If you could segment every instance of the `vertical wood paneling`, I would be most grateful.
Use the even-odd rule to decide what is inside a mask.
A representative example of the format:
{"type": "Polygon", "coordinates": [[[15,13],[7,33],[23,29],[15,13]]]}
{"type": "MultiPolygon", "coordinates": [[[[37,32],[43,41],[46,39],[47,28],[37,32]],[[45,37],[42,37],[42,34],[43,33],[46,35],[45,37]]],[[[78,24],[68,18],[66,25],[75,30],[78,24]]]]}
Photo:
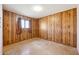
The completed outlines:
{"type": "Polygon", "coordinates": [[[3,39],[4,43],[3,41],[5,47],[5,45],[7,45],[18,42],[29,39],[37,37],[39,37],[39,20],[36,20],[32,18],[25,16],[19,15],[15,13],[4,10],[3,13],[3,35],[4,41],[3,39]],[[30,22],[30,28],[28,29],[24,29],[26,28],[22,29],[22,30],[21,34],[17,34],[16,32],[17,24],[17,17],[19,16],[23,17],[23,19],[31,21],[30,22]]]}
{"type": "Polygon", "coordinates": [[[57,42],[61,42],[61,13],[58,13],[54,15],[55,23],[55,41],[57,42]]]}
{"type": "Polygon", "coordinates": [[[64,11],[66,12],[62,12],[62,28],[63,32],[61,33],[63,33],[62,37],[63,41],[63,43],[69,45],[70,43],[69,44],[70,40],[70,26],[71,28],[70,23],[70,12],[68,11],[64,11]],[[63,26],[63,24],[64,24],[64,25],[63,26]]]}
{"type": "Polygon", "coordinates": [[[39,20],[37,19],[33,19],[32,22],[32,37],[39,37],[39,20]]]}
{"type": "Polygon", "coordinates": [[[46,39],[48,39],[48,17],[44,18],[43,18],[39,20],[39,28],[40,32],[38,33],[40,33],[40,37],[46,39]]]}
{"type": "Polygon", "coordinates": [[[67,30],[66,26],[67,20],[66,21],[67,17],[67,13],[66,12],[62,12],[62,43],[65,44],[66,44],[66,36],[67,30]]]}
{"type": "Polygon", "coordinates": [[[70,22],[70,45],[76,47],[76,9],[72,9],[74,10],[70,10],[70,16],[71,14],[70,19],[71,19],[70,22]]]}
{"type": "Polygon", "coordinates": [[[16,26],[15,28],[16,24],[16,17],[15,13],[11,13],[10,11],[10,22],[11,26],[10,24],[11,34],[11,39],[10,37],[11,42],[9,43],[14,43],[15,41],[15,37],[16,39],[15,34],[16,36],[15,30],[16,26]]]}
{"type": "Polygon", "coordinates": [[[4,30],[3,35],[3,37],[4,41],[3,39],[4,45],[5,45],[9,43],[8,39],[9,41],[9,37],[10,33],[9,34],[10,30],[9,28],[10,26],[9,21],[9,17],[10,15],[8,11],[4,11],[3,14],[4,14],[3,17],[4,17],[3,22],[4,20],[3,25],[3,32],[4,30]],[[5,35],[5,33],[6,33],[6,34],[5,35]]]}
{"type": "Polygon", "coordinates": [[[73,9],[73,15],[74,13],[73,17],[74,21],[73,22],[73,30],[74,28],[73,35],[74,36],[73,40],[74,38],[73,43],[74,41],[73,46],[76,47],[77,47],[77,9],[75,9],[77,8],[73,9]]]}
{"type": "Polygon", "coordinates": [[[45,39],[45,36],[47,37],[48,36],[48,40],[51,40],[55,42],[57,42],[63,44],[71,46],[76,47],[76,45],[77,43],[76,43],[77,38],[76,38],[76,35],[77,33],[76,33],[76,8],[70,9],[71,10],[63,11],[63,12],[60,12],[52,15],[49,15],[49,16],[43,17],[43,18],[39,19],[39,24],[40,26],[39,26],[39,34],[41,36],[41,38],[45,39]],[[45,25],[45,26],[48,26],[48,29],[44,27],[43,26],[45,25]],[[45,35],[46,33],[47,35],[45,35]],[[48,21],[48,22],[45,22],[48,21]],[[48,24],[48,25],[45,24],[48,24]],[[47,18],[47,17],[49,17],[47,18]],[[45,29],[44,28],[45,28],[45,29]],[[46,31],[47,30],[47,31],[46,31]],[[48,34],[47,33],[48,33],[48,34]]]}
{"type": "Polygon", "coordinates": [[[20,16],[16,14],[8,11],[4,11],[3,18],[3,27],[4,25],[3,30],[4,31],[3,34],[4,38],[3,36],[4,40],[4,45],[6,45],[21,41],[23,40],[27,40],[28,39],[37,37],[42,38],[48,40],[49,40],[60,43],[71,46],[76,47],[77,42],[76,44],[77,37],[75,36],[77,35],[76,28],[77,28],[76,25],[77,27],[76,23],[77,19],[76,21],[76,15],[77,17],[76,12],[76,8],[73,9],[72,9],[65,11],[61,12],[51,15],[38,19],[35,19],[23,16],[23,17],[25,20],[29,19],[30,21],[30,27],[32,28],[26,29],[22,29],[22,33],[19,35],[16,34],[16,29],[17,21],[16,23],[17,17],[18,16],[20,16]]]}
{"type": "Polygon", "coordinates": [[[52,40],[52,16],[48,16],[48,40],[52,40]]]}
{"type": "Polygon", "coordinates": [[[51,26],[52,30],[52,41],[55,41],[55,22],[54,18],[55,20],[54,15],[51,16],[51,20],[52,28],[51,26]]]}

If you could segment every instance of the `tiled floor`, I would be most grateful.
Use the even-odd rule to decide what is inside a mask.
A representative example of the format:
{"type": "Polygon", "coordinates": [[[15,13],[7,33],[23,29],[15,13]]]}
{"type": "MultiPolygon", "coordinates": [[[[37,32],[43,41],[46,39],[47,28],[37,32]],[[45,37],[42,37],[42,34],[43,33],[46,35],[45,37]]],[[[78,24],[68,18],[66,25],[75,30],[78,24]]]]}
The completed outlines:
{"type": "Polygon", "coordinates": [[[30,38],[30,40],[26,40],[21,42],[10,45],[4,47],[4,54],[13,55],[77,55],[78,54],[76,48],[71,47],[60,44],[53,42],[41,39],[35,39],[37,38],[31,40],[30,38]]]}

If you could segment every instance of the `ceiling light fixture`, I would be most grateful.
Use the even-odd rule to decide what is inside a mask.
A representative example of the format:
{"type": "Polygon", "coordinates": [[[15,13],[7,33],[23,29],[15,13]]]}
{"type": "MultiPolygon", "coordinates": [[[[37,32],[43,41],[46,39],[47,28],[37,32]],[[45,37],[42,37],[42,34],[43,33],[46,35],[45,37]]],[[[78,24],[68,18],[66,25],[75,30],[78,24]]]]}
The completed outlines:
{"type": "Polygon", "coordinates": [[[35,6],[33,6],[33,10],[37,12],[39,12],[43,10],[43,8],[39,5],[35,6]]]}

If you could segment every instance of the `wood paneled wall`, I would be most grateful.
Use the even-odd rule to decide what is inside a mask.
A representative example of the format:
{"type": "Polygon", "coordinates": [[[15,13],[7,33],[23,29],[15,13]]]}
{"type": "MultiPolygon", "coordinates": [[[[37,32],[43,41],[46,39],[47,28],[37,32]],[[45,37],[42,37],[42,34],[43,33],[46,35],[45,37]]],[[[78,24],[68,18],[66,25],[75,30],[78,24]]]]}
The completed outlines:
{"type": "Polygon", "coordinates": [[[39,34],[41,38],[49,40],[63,44],[71,46],[76,47],[76,45],[77,43],[76,44],[77,36],[76,38],[77,32],[76,34],[77,29],[76,31],[77,27],[76,29],[77,24],[76,21],[77,21],[76,17],[77,19],[76,15],[77,17],[76,12],[76,8],[71,9],[66,11],[61,12],[51,15],[44,17],[40,19],[39,20],[39,34]]]}
{"type": "Polygon", "coordinates": [[[36,19],[25,16],[19,15],[15,13],[4,10],[3,13],[3,42],[4,46],[7,45],[14,43],[19,42],[23,40],[31,39],[32,38],[40,36],[39,35],[39,27],[38,29],[39,25],[39,21],[36,19]],[[16,32],[17,24],[17,17],[20,16],[27,20],[27,18],[30,22],[30,29],[22,29],[22,30],[21,34],[17,34],[16,32]]]}
{"type": "Polygon", "coordinates": [[[31,24],[30,24],[31,26],[30,27],[32,28],[28,29],[22,29],[22,33],[20,35],[16,34],[16,30],[17,26],[16,28],[17,22],[16,23],[17,19],[17,16],[21,16],[22,15],[19,15],[15,13],[4,10],[3,13],[3,36],[4,40],[2,41],[4,41],[4,45],[6,45],[10,44],[24,40],[31,39],[29,38],[34,38],[38,37],[44,39],[52,41],[63,44],[71,46],[76,47],[77,42],[76,44],[77,37],[76,37],[77,35],[77,31],[76,33],[77,29],[76,27],[77,25],[76,21],[77,21],[76,17],[77,19],[76,15],[77,17],[76,12],[76,8],[71,9],[66,11],[61,12],[51,15],[38,19],[40,20],[32,18],[24,16],[22,16],[23,18],[27,19],[27,18],[29,19],[31,24]]]}

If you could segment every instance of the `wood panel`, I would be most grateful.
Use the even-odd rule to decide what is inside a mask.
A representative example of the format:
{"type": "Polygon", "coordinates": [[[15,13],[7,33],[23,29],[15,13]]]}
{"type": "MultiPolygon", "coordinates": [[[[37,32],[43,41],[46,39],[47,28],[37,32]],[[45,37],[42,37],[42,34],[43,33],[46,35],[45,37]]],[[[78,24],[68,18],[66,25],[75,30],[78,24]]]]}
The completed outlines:
{"type": "Polygon", "coordinates": [[[55,41],[56,42],[61,42],[61,29],[62,31],[61,26],[61,19],[62,21],[61,17],[61,13],[58,13],[54,15],[55,24],[54,22],[55,30],[55,39],[54,37],[55,41]]]}
{"type": "Polygon", "coordinates": [[[55,42],[57,42],[63,44],[71,46],[76,47],[76,45],[77,43],[76,43],[77,38],[76,38],[76,35],[77,33],[76,33],[76,21],[77,19],[76,19],[76,8],[70,9],[71,10],[63,11],[63,12],[60,12],[52,15],[47,16],[40,19],[39,19],[39,25],[41,25],[39,26],[39,32],[41,32],[39,34],[41,36],[41,38],[45,39],[45,37],[48,37],[48,40],[51,40],[55,42]],[[43,26],[45,25],[45,26],[47,26],[47,28],[43,29],[44,28],[43,26]],[[44,35],[45,33],[46,35],[44,35]],[[43,25],[43,24],[45,24],[43,25]],[[47,29],[47,28],[49,28],[47,29]],[[47,21],[47,22],[46,22],[47,21]]]}
{"type": "Polygon", "coordinates": [[[38,39],[39,35],[39,19],[33,19],[32,22],[32,36],[33,38],[37,37],[38,39]]]}
{"type": "Polygon", "coordinates": [[[10,34],[10,31],[9,26],[10,28],[9,20],[10,18],[9,17],[10,15],[8,11],[4,11],[3,14],[4,14],[3,17],[3,22],[4,20],[3,25],[3,30],[4,32],[3,33],[4,45],[9,44],[8,38],[9,40],[10,36],[9,38],[10,34]],[[6,33],[6,34],[5,35],[5,33],[6,33]]]}
{"type": "Polygon", "coordinates": [[[52,27],[52,41],[55,41],[55,22],[54,18],[55,19],[53,14],[52,18],[52,22],[51,20],[52,25],[51,29],[52,27]]]}
{"type": "Polygon", "coordinates": [[[77,19],[76,15],[77,17],[76,10],[77,9],[72,9],[74,10],[69,10],[70,12],[70,20],[71,18],[70,23],[70,45],[71,45],[75,47],[76,47],[76,43],[78,42],[76,42],[77,36],[76,29],[77,31],[77,24],[76,20],[77,22],[76,18],[77,19]]]}
{"type": "Polygon", "coordinates": [[[40,35],[39,33],[40,38],[48,39],[48,17],[44,18],[43,18],[39,20],[39,28],[40,32],[39,30],[40,35]]]}
{"type": "Polygon", "coordinates": [[[73,23],[73,30],[74,28],[73,33],[73,37],[74,35],[73,40],[73,46],[76,47],[77,47],[77,9],[75,9],[77,8],[73,9],[73,20],[74,18],[73,23]]]}
{"type": "Polygon", "coordinates": [[[48,40],[52,40],[52,16],[48,16],[48,20],[47,18],[48,22],[48,40]]]}
{"type": "Polygon", "coordinates": [[[62,40],[63,38],[62,42],[63,44],[67,44],[68,43],[69,45],[69,38],[70,40],[69,36],[70,38],[69,34],[70,36],[69,31],[70,31],[69,26],[70,28],[69,21],[70,23],[69,18],[71,16],[68,15],[68,11],[66,11],[62,13],[62,20],[63,18],[62,23],[62,32],[63,30],[62,35],[62,40]]]}
{"type": "Polygon", "coordinates": [[[10,37],[11,42],[9,43],[15,43],[16,41],[16,14],[11,12],[10,13],[10,21],[9,19],[10,23],[11,34],[10,32],[11,36],[10,35],[11,39],[10,37]]]}
{"type": "Polygon", "coordinates": [[[39,37],[39,27],[38,29],[39,25],[39,20],[36,20],[36,19],[25,16],[19,15],[15,13],[5,10],[3,12],[3,40],[4,38],[3,42],[4,46],[7,45],[11,44],[25,40],[37,37],[39,37]],[[19,34],[18,35],[16,30],[17,28],[17,23],[18,17],[21,17],[25,20],[29,20],[30,22],[30,28],[29,29],[23,28],[25,29],[21,29],[21,33],[19,34]]]}

